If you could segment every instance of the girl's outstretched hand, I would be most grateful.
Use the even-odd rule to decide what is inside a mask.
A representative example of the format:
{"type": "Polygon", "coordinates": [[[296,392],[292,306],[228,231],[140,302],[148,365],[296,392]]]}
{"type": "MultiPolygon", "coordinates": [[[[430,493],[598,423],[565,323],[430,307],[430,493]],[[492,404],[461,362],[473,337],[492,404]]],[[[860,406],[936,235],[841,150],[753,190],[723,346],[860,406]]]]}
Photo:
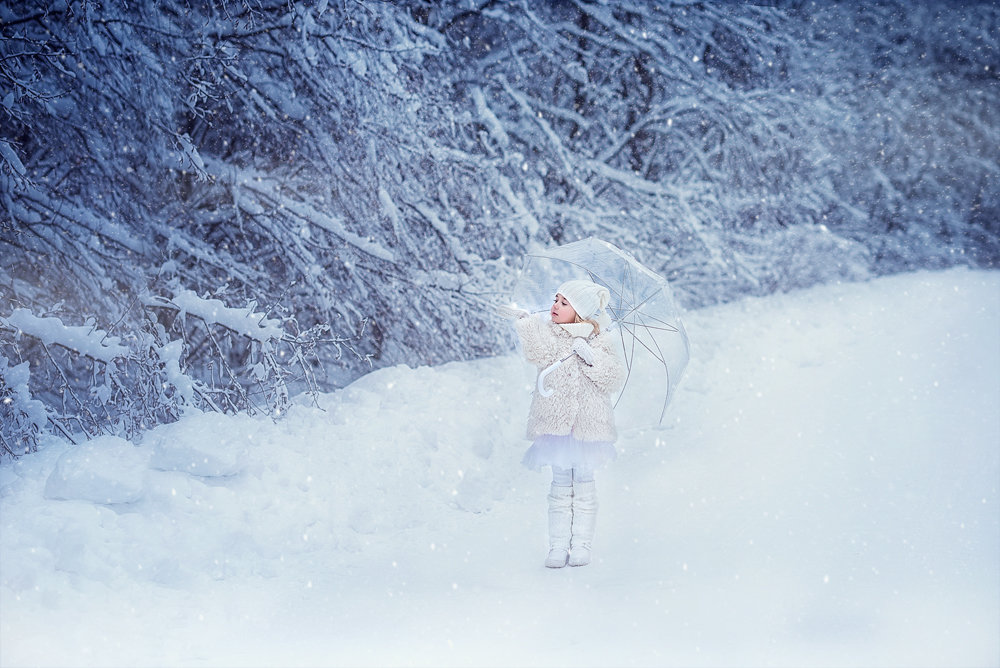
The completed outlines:
{"type": "Polygon", "coordinates": [[[593,365],[594,359],[594,353],[592,349],[585,339],[578,337],[574,339],[572,350],[588,365],[593,365]]]}
{"type": "Polygon", "coordinates": [[[504,305],[500,305],[495,307],[497,314],[504,318],[513,319],[520,319],[531,315],[526,310],[504,305]]]}

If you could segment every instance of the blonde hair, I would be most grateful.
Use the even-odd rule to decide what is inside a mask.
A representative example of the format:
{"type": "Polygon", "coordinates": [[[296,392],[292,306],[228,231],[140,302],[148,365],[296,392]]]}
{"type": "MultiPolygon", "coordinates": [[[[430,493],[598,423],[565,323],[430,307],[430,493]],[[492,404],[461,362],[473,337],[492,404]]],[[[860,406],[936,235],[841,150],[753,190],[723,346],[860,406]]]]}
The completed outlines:
{"type": "Polygon", "coordinates": [[[586,319],[583,318],[577,313],[574,322],[579,323],[587,323],[592,325],[594,329],[595,334],[600,334],[601,330],[600,324],[595,320],[590,318],[586,319]]]}

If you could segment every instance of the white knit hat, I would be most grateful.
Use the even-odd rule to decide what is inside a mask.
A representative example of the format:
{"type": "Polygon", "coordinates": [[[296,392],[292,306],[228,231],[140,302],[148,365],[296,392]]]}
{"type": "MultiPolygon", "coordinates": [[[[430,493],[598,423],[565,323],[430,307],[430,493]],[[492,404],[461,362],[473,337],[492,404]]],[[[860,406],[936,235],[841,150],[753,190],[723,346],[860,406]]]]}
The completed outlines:
{"type": "Polygon", "coordinates": [[[578,279],[568,281],[562,284],[557,291],[567,300],[582,319],[593,319],[600,323],[602,327],[606,327],[610,322],[610,318],[604,310],[610,301],[610,293],[608,289],[591,281],[578,279]]]}

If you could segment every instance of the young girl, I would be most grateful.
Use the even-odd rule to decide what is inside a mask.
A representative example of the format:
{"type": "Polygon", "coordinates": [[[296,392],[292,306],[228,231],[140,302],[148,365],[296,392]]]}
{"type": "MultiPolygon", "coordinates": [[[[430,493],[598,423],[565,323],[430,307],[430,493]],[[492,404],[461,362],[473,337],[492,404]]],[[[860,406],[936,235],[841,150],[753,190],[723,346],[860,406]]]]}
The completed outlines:
{"type": "Polygon", "coordinates": [[[624,368],[617,354],[614,335],[606,330],[611,321],[605,310],[611,296],[606,288],[587,280],[573,280],[560,285],[549,313],[529,316],[522,311],[515,323],[525,357],[541,371],[558,361],[568,358],[544,379],[545,389],[553,391],[549,397],[534,393],[528,418],[527,437],[535,441],[524,455],[523,464],[534,469],[551,465],[553,477],[548,497],[549,550],[545,567],[582,566],[590,563],[597,508],[594,469],[615,457],[616,432],[610,395],[624,380],[624,368]]]}

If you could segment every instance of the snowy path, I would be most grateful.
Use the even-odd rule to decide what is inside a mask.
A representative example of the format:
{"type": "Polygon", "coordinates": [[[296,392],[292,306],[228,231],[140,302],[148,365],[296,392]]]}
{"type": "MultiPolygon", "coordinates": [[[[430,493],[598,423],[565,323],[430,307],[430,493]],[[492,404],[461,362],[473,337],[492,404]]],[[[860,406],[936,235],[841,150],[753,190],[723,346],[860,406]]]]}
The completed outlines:
{"type": "Polygon", "coordinates": [[[998,665],[1000,656],[1000,274],[955,270],[816,289],[693,312],[686,319],[695,355],[663,429],[629,429],[630,416],[622,415],[621,458],[597,476],[601,505],[594,565],[552,571],[542,568],[546,478],[518,466],[532,372],[515,357],[416,369],[384,369],[322,399],[323,411],[303,405],[278,426],[241,417],[197,416],[153,431],[137,449],[107,439],[75,453],[59,442],[0,471],[0,665],[882,665],[998,665]]]}

